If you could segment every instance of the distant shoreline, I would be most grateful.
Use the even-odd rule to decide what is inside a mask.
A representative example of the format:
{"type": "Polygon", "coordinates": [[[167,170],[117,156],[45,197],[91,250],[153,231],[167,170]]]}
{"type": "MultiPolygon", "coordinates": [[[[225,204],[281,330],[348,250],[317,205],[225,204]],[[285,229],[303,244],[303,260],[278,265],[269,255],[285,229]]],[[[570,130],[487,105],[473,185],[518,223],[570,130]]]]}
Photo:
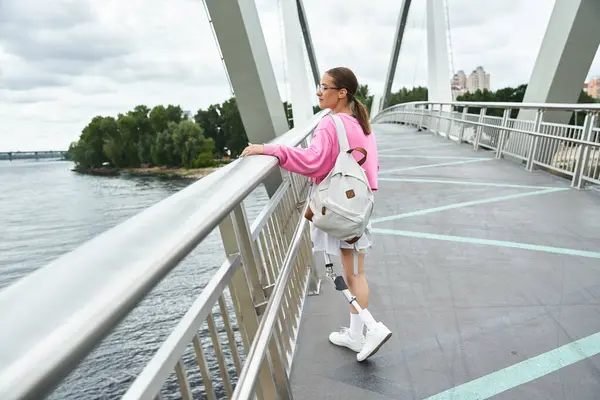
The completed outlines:
{"type": "Polygon", "coordinates": [[[174,168],[164,167],[141,167],[139,168],[75,168],[71,170],[84,175],[105,176],[128,176],[151,177],[176,178],[181,179],[199,179],[206,176],[220,168],[221,167],[205,168],[189,168],[191,169],[175,167],[174,168]]]}

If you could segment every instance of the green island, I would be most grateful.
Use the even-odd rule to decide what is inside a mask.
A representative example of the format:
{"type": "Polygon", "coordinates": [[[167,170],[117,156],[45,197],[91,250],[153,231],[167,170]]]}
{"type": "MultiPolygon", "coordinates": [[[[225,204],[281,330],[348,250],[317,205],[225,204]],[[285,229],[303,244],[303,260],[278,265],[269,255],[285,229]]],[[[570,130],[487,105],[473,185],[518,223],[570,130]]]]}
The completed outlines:
{"type": "Polygon", "coordinates": [[[82,131],[78,141],[72,143],[69,148],[67,158],[75,163],[74,171],[86,174],[109,176],[123,174],[127,175],[177,177],[197,179],[228,163],[231,159],[237,157],[245,147],[248,141],[235,99],[231,98],[223,103],[211,105],[205,110],[200,109],[192,116],[177,105],[158,105],[150,109],[145,105],[139,105],[126,113],[119,113],[116,118],[111,116],[95,116],[82,131]]]}
{"type": "MultiPolygon", "coordinates": [[[[200,108],[193,117],[179,106],[169,105],[157,105],[151,109],[143,104],[124,114],[118,114],[117,118],[110,116],[95,116],[83,130],[78,141],[71,143],[66,157],[75,163],[74,171],[87,174],[102,175],[117,175],[158,176],[197,179],[203,177],[239,156],[249,141],[234,96],[221,104],[210,105],[206,110],[200,108]]],[[[503,88],[494,92],[485,90],[458,96],[457,101],[492,102],[522,102],[527,85],[503,88]]],[[[393,105],[402,103],[427,100],[427,88],[421,86],[408,89],[404,87],[391,94],[389,104],[393,105]]],[[[356,97],[370,110],[373,98],[367,85],[361,85],[356,97]]],[[[287,117],[289,128],[293,128],[292,105],[284,101],[282,105],[287,117]]],[[[596,101],[582,90],[579,103],[591,103],[596,101]]],[[[585,114],[581,113],[572,117],[571,124],[582,125],[585,114]]],[[[487,115],[501,114],[502,110],[488,109],[487,115]]],[[[469,113],[479,113],[477,108],[469,108],[469,113]]],[[[314,113],[320,109],[315,105],[314,113]]]]}

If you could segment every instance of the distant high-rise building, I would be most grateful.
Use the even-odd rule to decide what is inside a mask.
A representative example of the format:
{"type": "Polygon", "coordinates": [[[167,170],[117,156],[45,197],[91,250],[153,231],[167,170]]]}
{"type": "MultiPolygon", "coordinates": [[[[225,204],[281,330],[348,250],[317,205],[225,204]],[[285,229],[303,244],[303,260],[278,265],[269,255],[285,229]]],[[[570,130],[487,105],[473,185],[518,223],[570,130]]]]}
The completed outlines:
{"type": "Polygon", "coordinates": [[[453,96],[453,100],[456,100],[457,97],[466,93],[466,85],[467,77],[463,70],[459,70],[456,74],[455,73],[451,82],[451,88],[453,96]]]}
{"type": "Polygon", "coordinates": [[[454,76],[452,82],[452,86],[456,88],[464,88],[466,87],[467,77],[463,70],[459,70],[454,76]]]}
{"type": "Polygon", "coordinates": [[[490,74],[486,72],[482,66],[478,66],[469,76],[467,79],[467,83],[466,87],[469,92],[475,92],[478,90],[483,90],[485,89],[490,90],[490,74]]]}
{"type": "Polygon", "coordinates": [[[474,93],[478,90],[483,90],[485,89],[490,90],[490,74],[485,71],[483,67],[478,66],[468,77],[463,70],[459,70],[453,77],[451,81],[451,86],[454,97],[455,98],[468,92],[474,93]]]}
{"type": "Polygon", "coordinates": [[[590,97],[597,99],[600,99],[600,76],[596,76],[591,78],[589,82],[588,82],[584,85],[584,89],[590,97]]]}

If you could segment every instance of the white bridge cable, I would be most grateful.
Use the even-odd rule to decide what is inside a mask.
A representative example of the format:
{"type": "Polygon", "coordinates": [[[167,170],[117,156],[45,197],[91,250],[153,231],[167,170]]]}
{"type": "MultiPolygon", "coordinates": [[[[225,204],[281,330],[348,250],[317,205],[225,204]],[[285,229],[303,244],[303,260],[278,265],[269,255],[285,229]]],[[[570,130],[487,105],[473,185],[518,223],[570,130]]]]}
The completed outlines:
{"type": "MultiPolygon", "coordinates": [[[[450,79],[453,79],[455,73],[453,57],[453,52],[451,34],[451,28],[449,8],[448,4],[449,0],[443,0],[444,4],[445,17],[446,23],[447,45],[447,49],[449,57],[449,60],[451,75],[450,79]]],[[[454,90],[451,88],[453,99],[454,101],[454,90]]]]}
{"type": "Polygon", "coordinates": [[[448,51],[449,57],[450,69],[453,75],[454,75],[455,71],[454,69],[453,54],[451,34],[451,30],[450,17],[449,8],[448,4],[449,0],[443,0],[446,20],[446,30],[448,42],[448,51]]]}

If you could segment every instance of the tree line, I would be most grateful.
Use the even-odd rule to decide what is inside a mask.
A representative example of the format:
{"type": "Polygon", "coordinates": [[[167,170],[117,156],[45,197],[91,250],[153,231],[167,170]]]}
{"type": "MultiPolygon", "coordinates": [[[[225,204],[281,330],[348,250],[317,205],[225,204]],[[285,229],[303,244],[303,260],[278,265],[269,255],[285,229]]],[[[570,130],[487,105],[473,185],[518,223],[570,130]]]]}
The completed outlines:
{"type": "Polygon", "coordinates": [[[145,105],[139,105],[126,113],[119,113],[117,117],[107,116],[95,116],[83,130],[78,140],[70,145],[68,156],[80,169],[100,168],[107,165],[118,168],[130,167],[157,166],[195,168],[216,166],[218,158],[224,156],[228,147],[233,154],[239,153],[247,141],[246,136],[234,97],[221,104],[212,105],[206,110],[200,109],[191,119],[179,105],[157,105],[151,109],[145,105]]]}
{"type": "MultiPolygon", "coordinates": [[[[516,87],[507,87],[492,91],[485,89],[467,93],[457,96],[456,101],[477,102],[513,102],[518,103],[523,102],[524,96],[527,89],[527,84],[523,84],[516,87]]],[[[390,95],[390,106],[403,103],[417,101],[426,101],[428,98],[427,88],[418,86],[412,89],[402,88],[397,92],[390,95]]],[[[582,125],[584,121],[586,113],[581,111],[572,115],[570,122],[571,125],[582,125]]],[[[578,103],[599,103],[600,99],[595,99],[582,90],[578,99],[578,103]]],[[[503,116],[503,109],[493,108],[486,109],[486,115],[501,117],[503,116]]],[[[468,112],[471,114],[479,114],[481,108],[477,107],[469,107],[468,112]]],[[[511,111],[511,118],[516,118],[519,111],[517,107],[511,111]]],[[[457,112],[462,112],[463,107],[457,107],[457,112]]]]}
{"type": "MultiPolygon", "coordinates": [[[[152,108],[145,105],[138,105],[132,110],[125,113],[119,113],[116,117],[108,116],[95,116],[82,131],[78,140],[72,143],[69,148],[67,158],[75,162],[76,168],[83,171],[107,166],[119,168],[135,168],[147,166],[158,166],[186,168],[201,168],[219,165],[219,160],[227,156],[238,157],[249,142],[238,108],[235,96],[220,104],[213,104],[205,109],[199,109],[193,116],[188,116],[179,105],[158,105],[152,108]]],[[[369,108],[372,102],[367,84],[359,88],[357,97],[369,108]]],[[[282,104],[290,129],[294,127],[291,105],[284,101],[282,104]]],[[[313,111],[318,113],[319,107],[315,106],[313,111]]]]}
{"type": "MultiPolygon", "coordinates": [[[[475,92],[462,95],[457,97],[457,101],[488,102],[523,102],[524,96],[527,89],[527,84],[523,84],[516,87],[508,87],[500,89],[494,92],[487,90],[479,90],[475,92]]],[[[577,103],[595,103],[600,102],[600,100],[592,97],[583,90],[581,90],[577,103]]],[[[582,125],[585,118],[586,113],[583,111],[573,114],[569,123],[572,125],[582,125]]],[[[503,117],[503,109],[486,109],[486,115],[503,117]]],[[[479,114],[481,108],[469,107],[469,113],[479,114]]],[[[510,118],[517,118],[519,110],[518,109],[512,109],[510,118]]],[[[462,111],[461,107],[458,111],[462,111]]]]}

